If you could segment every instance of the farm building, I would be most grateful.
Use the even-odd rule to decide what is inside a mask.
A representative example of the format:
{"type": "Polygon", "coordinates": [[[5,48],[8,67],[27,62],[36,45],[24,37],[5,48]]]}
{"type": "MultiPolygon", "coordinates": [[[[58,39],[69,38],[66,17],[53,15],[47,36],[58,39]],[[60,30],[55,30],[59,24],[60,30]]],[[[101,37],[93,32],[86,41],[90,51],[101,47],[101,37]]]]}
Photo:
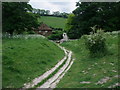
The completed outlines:
{"type": "Polygon", "coordinates": [[[52,34],[52,29],[45,24],[41,24],[38,28],[39,29],[34,30],[35,32],[44,36],[48,36],[52,34]]]}

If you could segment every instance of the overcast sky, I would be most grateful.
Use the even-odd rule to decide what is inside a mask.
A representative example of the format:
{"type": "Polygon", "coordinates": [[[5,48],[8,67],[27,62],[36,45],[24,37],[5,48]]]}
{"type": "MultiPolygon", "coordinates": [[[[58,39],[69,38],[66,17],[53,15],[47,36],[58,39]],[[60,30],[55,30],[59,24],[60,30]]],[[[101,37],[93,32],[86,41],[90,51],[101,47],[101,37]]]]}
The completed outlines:
{"type": "Polygon", "coordinates": [[[30,0],[29,4],[34,8],[39,9],[41,9],[50,10],[51,12],[56,11],[65,12],[69,13],[73,11],[76,7],[77,6],[75,6],[77,1],[80,1],[78,0],[30,0]]]}

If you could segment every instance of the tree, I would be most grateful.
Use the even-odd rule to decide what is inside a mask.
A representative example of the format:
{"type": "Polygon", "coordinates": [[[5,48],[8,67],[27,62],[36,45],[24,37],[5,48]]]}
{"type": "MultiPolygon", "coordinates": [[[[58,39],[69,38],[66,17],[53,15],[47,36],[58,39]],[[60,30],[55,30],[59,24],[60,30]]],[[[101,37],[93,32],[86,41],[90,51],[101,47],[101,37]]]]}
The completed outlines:
{"type": "Polygon", "coordinates": [[[62,34],[63,36],[63,31],[61,31],[57,30],[53,32],[52,35],[48,36],[48,39],[53,40],[59,40],[63,38],[62,34]]]}
{"type": "Polygon", "coordinates": [[[94,2],[77,2],[76,6],[78,7],[73,11],[74,16],[75,14],[74,20],[72,20],[71,25],[74,25],[73,28],[69,29],[69,30],[68,34],[72,32],[76,32],[76,35],[71,37],[74,38],[78,38],[78,36],[80,37],[84,34],[88,34],[92,31],[90,27],[92,27],[96,25],[97,25],[97,28],[101,28],[105,30],[106,31],[116,31],[120,29],[120,24],[119,26],[120,20],[120,16],[118,14],[120,7],[120,3],[118,2],[100,2],[102,3],[94,2]]]}
{"type": "Polygon", "coordinates": [[[32,11],[32,13],[36,14],[40,11],[37,9],[33,8],[32,11]]]}
{"type": "Polygon", "coordinates": [[[69,18],[68,17],[69,14],[64,12],[59,14],[62,16],[61,17],[65,18],[69,18]]]}
{"type": "Polygon", "coordinates": [[[54,12],[53,13],[54,16],[59,16],[60,14],[60,12],[58,11],[54,12]]]}
{"type": "Polygon", "coordinates": [[[26,30],[29,31],[27,30],[31,30],[31,27],[37,27],[37,20],[36,16],[32,13],[31,14],[32,10],[32,7],[28,4],[26,3],[28,2],[3,2],[2,4],[3,8],[2,6],[3,11],[2,9],[3,13],[2,12],[3,16],[2,14],[3,18],[3,19],[2,21],[4,22],[2,22],[3,24],[3,32],[7,32],[11,34],[12,36],[13,34],[13,32],[21,33],[26,30]]]}
{"type": "Polygon", "coordinates": [[[47,9],[45,12],[46,15],[49,15],[50,13],[49,9],[48,11],[47,9]]]}
{"type": "Polygon", "coordinates": [[[79,35],[78,30],[76,26],[76,22],[75,19],[76,21],[75,16],[74,14],[70,14],[68,17],[66,25],[66,31],[68,35],[68,37],[73,39],[78,38],[79,38],[79,35]]]}
{"type": "Polygon", "coordinates": [[[44,16],[45,14],[45,10],[41,9],[43,10],[40,10],[40,15],[44,16]]]}

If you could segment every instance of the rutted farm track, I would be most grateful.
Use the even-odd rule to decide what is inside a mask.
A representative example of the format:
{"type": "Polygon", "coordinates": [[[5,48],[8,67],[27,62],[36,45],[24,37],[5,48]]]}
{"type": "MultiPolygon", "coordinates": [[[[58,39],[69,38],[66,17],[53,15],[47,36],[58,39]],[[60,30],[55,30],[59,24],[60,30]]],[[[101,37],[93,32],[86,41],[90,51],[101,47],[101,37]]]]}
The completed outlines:
{"type": "Polygon", "coordinates": [[[63,51],[64,49],[65,54],[64,58],[57,63],[54,67],[47,71],[43,74],[37,78],[35,78],[32,82],[24,84],[24,87],[22,88],[35,88],[33,87],[40,88],[55,88],[56,86],[65,74],[70,68],[74,61],[74,59],[72,59],[72,51],[66,50],[65,48],[58,45],[63,51]],[[43,80],[45,80],[45,82],[40,85],[38,84],[41,83],[43,80]],[[48,76],[53,75],[50,77],[48,76]],[[57,73],[56,71],[57,69],[57,73]]]}

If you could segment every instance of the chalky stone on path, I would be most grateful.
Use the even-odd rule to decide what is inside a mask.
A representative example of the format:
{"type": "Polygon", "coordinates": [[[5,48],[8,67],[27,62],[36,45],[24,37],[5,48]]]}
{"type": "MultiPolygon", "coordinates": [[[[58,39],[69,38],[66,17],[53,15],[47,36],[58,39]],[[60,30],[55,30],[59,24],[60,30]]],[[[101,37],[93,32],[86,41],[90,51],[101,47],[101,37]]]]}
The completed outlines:
{"type": "Polygon", "coordinates": [[[90,84],[92,82],[86,81],[83,81],[79,83],[83,84],[90,84]]]}
{"type": "Polygon", "coordinates": [[[103,84],[107,82],[109,79],[110,81],[110,77],[106,77],[102,79],[96,83],[96,85],[99,84],[103,84]]]}
{"type": "Polygon", "coordinates": [[[58,84],[61,78],[62,80],[62,78],[65,74],[70,68],[74,61],[74,59],[71,60],[72,55],[72,51],[66,50],[65,48],[58,45],[61,49],[63,49],[65,53],[65,57],[54,66],[56,67],[54,67],[48,71],[44,73],[44,74],[39,77],[34,79],[32,82],[25,84],[24,83],[24,88],[31,88],[38,84],[39,83],[46,78],[51,74],[59,67],[60,67],[60,64],[61,66],[66,59],[66,63],[58,70],[58,72],[49,79],[42,85],[39,87],[38,86],[38,90],[40,88],[55,88],[57,84],[57,82],[58,84]]]}
{"type": "Polygon", "coordinates": [[[63,51],[64,49],[65,54],[64,58],[60,61],[51,69],[47,71],[42,75],[40,77],[36,78],[31,82],[29,83],[25,83],[23,88],[31,88],[38,84],[39,83],[44,79],[46,78],[56,70],[67,58],[67,53],[68,51],[63,47],[59,46],[63,51]]]}
{"type": "Polygon", "coordinates": [[[63,74],[54,82],[51,84],[50,88],[56,88],[56,86],[63,77],[65,74],[71,67],[75,59],[72,59],[72,60],[70,64],[63,74]]]}
{"type": "Polygon", "coordinates": [[[54,76],[47,80],[44,84],[37,88],[50,88],[52,83],[57,80],[59,76],[63,73],[69,64],[71,59],[72,52],[70,51],[68,55],[68,58],[66,62],[63,66],[61,69],[60,67],[60,69],[54,76]]]}
{"type": "Polygon", "coordinates": [[[120,86],[120,83],[115,83],[115,84],[108,87],[109,88],[115,88],[116,86],[120,86]]]}

